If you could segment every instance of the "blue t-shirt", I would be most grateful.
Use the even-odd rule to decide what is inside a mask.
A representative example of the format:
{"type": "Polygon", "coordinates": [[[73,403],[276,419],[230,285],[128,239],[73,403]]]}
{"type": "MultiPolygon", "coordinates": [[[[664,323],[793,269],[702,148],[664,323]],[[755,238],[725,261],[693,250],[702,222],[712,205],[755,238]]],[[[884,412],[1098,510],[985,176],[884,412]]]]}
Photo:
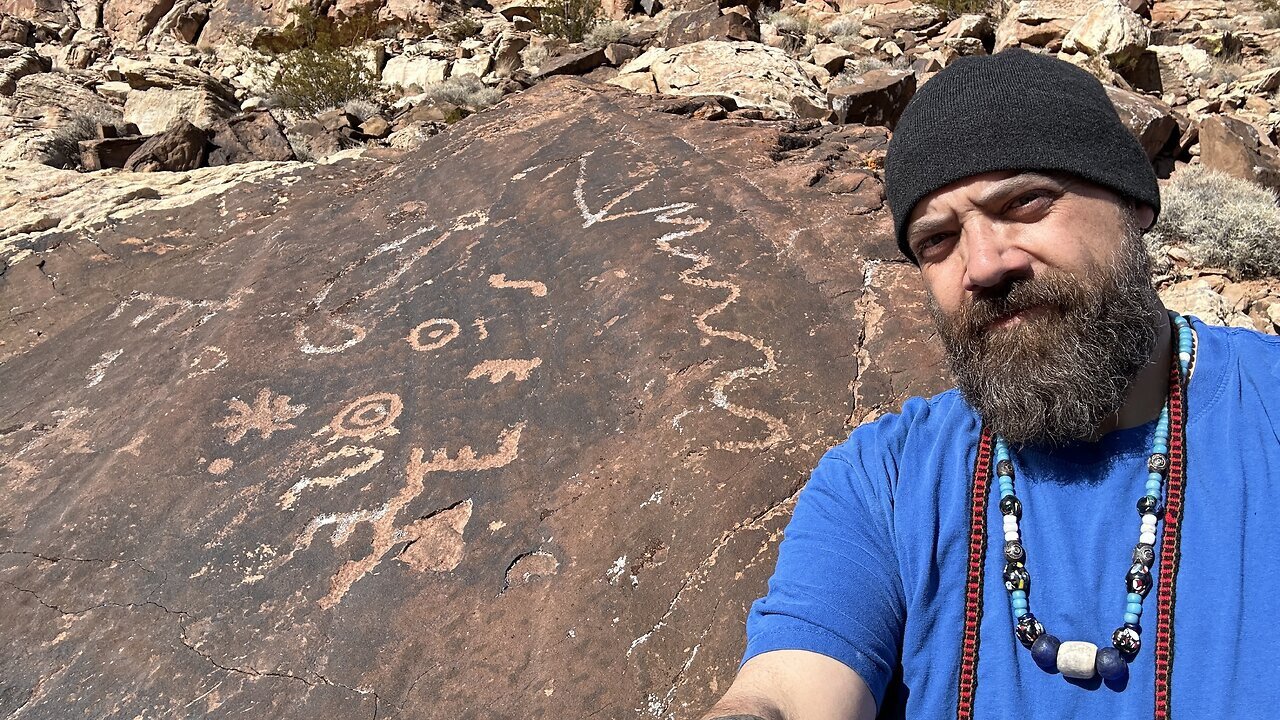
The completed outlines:
{"type": "MultiPolygon", "coordinates": [[[[871,688],[883,718],[954,718],[961,653],[969,512],[968,497],[981,421],[954,389],[927,400],[913,397],[898,413],[857,428],[848,440],[825,453],[799,497],[766,596],[754,602],[747,619],[747,658],[776,649],[805,649],[837,659],[856,671],[871,688]]],[[[1280,404],[1280,339],[1251,331],[1208,326],[1193,318],[1199,348],[1187,400],[1187,469],[1174,627],[1171,716],[1177,718],[1280,717],[1280,404]]],[[[1125,577],[1141,524],[1135,502],[1144,492],[1153,423],[1108,434],[1097,443],[1081,443],[1051,451],[1024,449],[1015,453],[1016,488],[1025,510],[1020,526],[1031,579],[1030,609],[1053,636],[1107,646],[1125,611],[1125,577]]],[[[1021,720],[1039,718],[1150,719],[1153,707],[1156,590],[1143,602],[1143,646],[1122,689],[1043,672],[1015,636],[1007,592],[1003,585],[1002,524],[994,481],[987,522],[988,537],[974,718],[1021,720]]]]}

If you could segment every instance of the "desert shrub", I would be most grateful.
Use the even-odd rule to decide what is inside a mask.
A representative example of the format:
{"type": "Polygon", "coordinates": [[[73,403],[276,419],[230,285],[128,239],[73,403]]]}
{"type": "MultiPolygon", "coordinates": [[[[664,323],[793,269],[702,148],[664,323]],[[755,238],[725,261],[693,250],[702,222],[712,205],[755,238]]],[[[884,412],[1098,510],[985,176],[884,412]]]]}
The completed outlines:
{"type": "Polygon", "coordinates": [[[924,0],[929,4],[934,6],[953,16],[975,13],[980,14],[988,14],[992,12],[992,0],[924,0]]]}
{"type": "Polygon", "coordinates": [[[820,25],[807,15],[799,15],[781,11],[773,11],[764,16],[762,22],[769,24],[779,31],[800,35],[816,34],[822,29],[820,25]]]}
{"type": "Polygon", "coordinates": [[[551,36],[564,38],[572,42],[582,42],[585,37],[603,18],[603,11],[599,0],[551,0],[547,4],[540,6],[541,26],[542,31],[551,36]]]}
{"type": "Polygon", "coordinates": [[[452,77],[441,83],[430,85],[423,90],[427,100],[434,102],[444,102],[477,110],[489,107],[501,100],[503,94],[499,89],[487,87],[475,75],[466,74],[452,77]]]}
{"type": "Polygon", "coordinates": [[[97,138],[97,125],[102,124],[112,124],[112,118],[81,114],[73,114],[64,119],[51,129],[46,136],[43,149],[46,163],[57,167],[70,168],[79,165],[80,154],[79,141],[97,138]]]}
{"type": "Polygon", "coordinates": [[[823,29],[826,35],[833,37],[858,37],[863,24],[861,18],[853,15],[843,15],[828,22],[823,29]]]}
{"type": "Polygon", "coordinates": [[[1193,265],[1228,269],[1240,279],[1280,274],[1280,210],[1274,192],[1259,185],[1194,165],[1186,167],[1175,173],[1162,193],[1160,218],[1146,234],[1147,244],[1159,262],[1166,248],[1177,247],[1186,250],[1193,265]]]}
{"type": "Polygon", "coordinates": [[[1280,10],[1270,10],[1263,13],[1262,19],[1264,28],[1267,29],[1273,29],[1280,28],[1280,10]]]}
{"type": "Polygon", "coordinates": [[[289,9],[294,15],[293,22],[264,45],[266,55],[259,62],[263,64],[275,62],[276,70],[268,75],[266,90],[273,98],[277,106],[299,112],[313,114],[357,100],[380,103],[384,95],[377,71],[361,46],[380,32],[380,26],[372,15],[347,16],[336,19],[316,15],[306,5],[289,9]]]}
{"type": "Polygon", "coordinates": [[[357,118],[362,122],[382,112],[383,106],[379,103],[362,98],[358,98],[346,102],[342,107],[345,112],[357,118]]]}
{"type": "Polygon", "coordinates": [[[481,23],[469,16],[464,15],[441,26],[437,33],[441,38],[457,42],[473,37],[481,31],[482,27],[481,23]]]}
{"type": "Polygon", "coordinates": [[[628,23],[620,21],[599,22],[584,35],[583,41],[587,46],[599,48],[618,41],[630,33],[630,27],[628,23]]]}

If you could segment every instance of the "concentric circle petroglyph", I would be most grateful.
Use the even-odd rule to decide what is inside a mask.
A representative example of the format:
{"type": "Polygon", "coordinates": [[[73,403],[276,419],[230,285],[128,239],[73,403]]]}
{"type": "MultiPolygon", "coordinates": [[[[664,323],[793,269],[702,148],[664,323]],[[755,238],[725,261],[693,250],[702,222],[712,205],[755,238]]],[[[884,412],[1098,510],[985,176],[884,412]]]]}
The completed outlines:
{"type": "Polygon", "coordinates": [[[424,352],[440,349],[458,337],[460,333],[460,326],[456,321],[446,318],[435,318],[421,323],[412,330],[406,339],[415,350],[424,352]]]}
{"type": "Polygon", "coordinates": [[[403,410],[403,404],[400,397],[391,393],[376,393],[356,399],[343,408],[330,423],[330,428],[336,436],[357,438],[367,440],[386,430],[392,426],[403,410]]]}

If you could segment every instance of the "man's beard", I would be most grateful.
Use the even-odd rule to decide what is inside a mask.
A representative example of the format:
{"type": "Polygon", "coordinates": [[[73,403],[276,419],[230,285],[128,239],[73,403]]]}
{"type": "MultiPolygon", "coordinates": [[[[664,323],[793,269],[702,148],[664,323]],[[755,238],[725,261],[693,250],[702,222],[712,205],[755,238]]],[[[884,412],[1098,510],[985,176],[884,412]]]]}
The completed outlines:
{"type": "Polygon", "coordinates": [[[943,312],[930,295],[929,308],[943,341],[957,386],[992,432],[1015,444],[1061,445],[1072,440],[1093,439],[1103,422],[1121,408],[1132,382],[1149,360],[1157,338],[1156,320],[1160,305],[1150,280],[1150,262],[1134,213],[1128,212],[1116,263],[1079,277],[1060,270],[1046,270],[1033,277],[1012,281],[996,292],[984,294],[950,315],[943,312]],[[987,328],[990,323],[1035,306],[1041,306],[1006,328],[987,328]]]}

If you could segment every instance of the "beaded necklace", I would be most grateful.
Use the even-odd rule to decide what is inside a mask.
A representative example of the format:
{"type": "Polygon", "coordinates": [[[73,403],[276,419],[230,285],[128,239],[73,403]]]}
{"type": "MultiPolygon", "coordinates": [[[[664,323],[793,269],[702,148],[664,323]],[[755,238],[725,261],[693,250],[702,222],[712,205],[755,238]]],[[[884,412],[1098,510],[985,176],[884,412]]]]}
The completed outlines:
{"type": "Polygon", "coordinates": [[[957,711],[958,720],[972,718],[977,681],[978,629],[982,615],[983,564],[986,553],[986,506],[990,476],[998,478],[1003,529],[1004,584],[1009,596],[1016,638],[1031,651],[1035,663],[1047,672],[1060,672],[1064,677],[1087,679],[1099,676],[1110,683],[1127,679],[1128,665],[1141,649],[1142,602],[1153,587],[1153,569],[1163,568],[1168,575],[1161,582],[1156,626],[1155,675],[1155,718],[1168,718],[1172,664],[1172,615],[1179,550],[1181,509],[1185,463],[1185,388],[1195,361],[1195,336],[1186,318],[1170,311],[1170,318],[1176,329],[1176,353],[1171,362],[1169,391],[1157,424],[1147,465],[1146,491],[1136,504],[1142,523],[1125,583],[1127,592],[1123,624],[1113,632],[1111,645],[1103,648],[1087,642],[1059,640],[1048,632],[1029,610],[1030,579],[1018,524],[1022,516],[1022,504],[1014,492],[1014,469],[1007,443],[984,428],[980,442],[972,490],[969,565],[957,711]],[[1157,526],[1162,511],[1165,519],[1159,557],[1156,552],[1157,526]]]}

